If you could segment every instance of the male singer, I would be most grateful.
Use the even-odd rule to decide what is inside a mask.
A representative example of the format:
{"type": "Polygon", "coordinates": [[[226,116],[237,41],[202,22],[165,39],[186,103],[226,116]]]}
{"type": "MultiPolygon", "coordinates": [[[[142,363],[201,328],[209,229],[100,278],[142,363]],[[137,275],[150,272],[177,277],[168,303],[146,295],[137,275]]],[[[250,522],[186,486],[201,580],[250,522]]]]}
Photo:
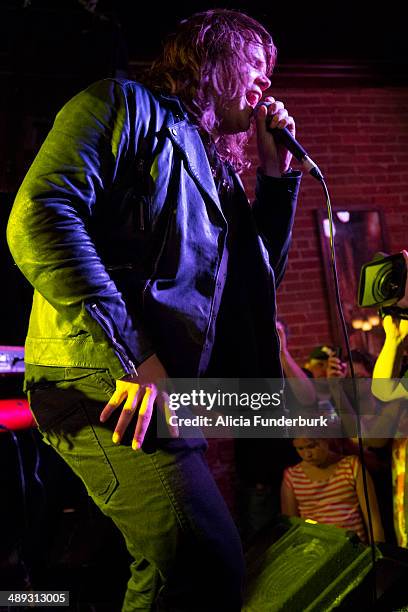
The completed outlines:
{"type": "Polygon", "coordinates": [[[271,36],[259,23],[243,13],[221,9],[197,14],[181,23],[141,83],[116,79],[99,81],[70,100],[61,111],[19,190],[8,226],[8,240],[14,259],[35,290],[26,348],[26,384],[32,409],[42,434],[83,481],[95,502],[122,532],[133,560],[123,611],[133,610],[226,611],[240,610],[243,567],[240,538],[204,460],[205,440],[183,440],[173,427],[171,440],[158,439],[155,424],[164,417],[156,382],[166,377],[227,376],[280,377],[279,343],[275,327],[275,285],[281,280],[287,256],[301,174],[290,169],[291,154],[266,130],[266,124],[295,131],[294,121],[281,102],[270,96],[263,99],[270,104],[256,108],[269,86],[276,53],[271,36]],[[256,130],[259,162],[255,203],[250,207],[238,175],[249,166],[244,150],[253,123],[256,130]]]}

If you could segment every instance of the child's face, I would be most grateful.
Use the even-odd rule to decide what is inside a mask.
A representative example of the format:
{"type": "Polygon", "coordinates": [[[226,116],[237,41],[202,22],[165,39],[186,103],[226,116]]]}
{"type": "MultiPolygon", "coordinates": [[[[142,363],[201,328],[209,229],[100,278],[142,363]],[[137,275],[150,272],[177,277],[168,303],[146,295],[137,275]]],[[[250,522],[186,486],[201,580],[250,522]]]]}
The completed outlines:
{"type": "Polygon", "coordinates": [[[327,444],[320,440],[312,439],[306,439],[298,438],[293,441],[294,447],[302,459],[304,461],[312,465],[318,466],[324,463],[328,454],[328,448],[327,444]]]}

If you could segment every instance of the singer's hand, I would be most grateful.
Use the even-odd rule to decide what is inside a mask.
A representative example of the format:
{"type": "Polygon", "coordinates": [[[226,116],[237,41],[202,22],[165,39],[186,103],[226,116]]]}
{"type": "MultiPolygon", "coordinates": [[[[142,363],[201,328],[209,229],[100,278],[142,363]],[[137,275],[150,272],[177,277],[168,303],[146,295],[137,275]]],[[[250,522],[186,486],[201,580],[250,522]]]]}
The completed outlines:
{"type": "Polygon", "coordinates": [[[143,443],[147,429],[150,423],[155,406],[163,412],[171,437],[178,437],[178,427],[170,424],[172,413],[165,394],[160,392],[157,385],[159,380],[167,379],[167,374],[157,355],[153,354],[138,367],[138,377],[126,376],[116,382],[116,390],[103,410],[100,415],[100,422],[106,422],[114,412],[121,407],[121,412],[116,425],[112,439],[115,444],[120,443],[127,428],[133,424],[134,432],[132,446],[133,450],[139,450],[143,443]]]}
{"type": "Polygon", "coordinates": [[[282,145],[275,143],[273,136],[267,129],[267,123],[272,128],[287,128],[295,137],[295,123],[293,117],[289,116],[282,102],[276,101],[273,97],[267,96],[264,101],[272,104],[268,106],[261,105],[257,113],[256,120],[257,139],[258,153],[261,167],[266,175],[278,177],[289,169],[292,157],[292,154],[282,145]]]}

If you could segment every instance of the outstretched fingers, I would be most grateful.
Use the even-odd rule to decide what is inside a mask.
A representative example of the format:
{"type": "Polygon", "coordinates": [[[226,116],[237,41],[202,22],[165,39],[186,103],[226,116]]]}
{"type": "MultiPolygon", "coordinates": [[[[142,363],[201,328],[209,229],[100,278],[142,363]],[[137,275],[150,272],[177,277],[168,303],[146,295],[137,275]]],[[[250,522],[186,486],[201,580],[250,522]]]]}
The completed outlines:
{"type": "Polygon", "coordinates": [[[133,450],[139,450],[142,445],[153,414],[155,402],[163,413],[171,437],[176,438],[180,435],[178,429],[176,422],[174,409],[170,407],[168,397],[165,393],[160,393],[156,385],[152,384],[139,384],[132,381],[118,380],[116,383],[116,389],[109,401],[104,408],[100,415],[100,421],[103,423],[109,419],[115,410],[122,406],[122,407],[112,438],[114,444],[120,443],[127,429],[132,421],[136,420],[136,424],[132,442],[132,446],[133,450]]]}
{"type": "Polygon", "coordinates": [[[143,389],[137,384],[132,384],[131,388],[127,388],[127,396],[121,413],[117,423],[115,429],[112,439],[114,443],[118,443],[122,438],[125,432],[133,418],[137,409],[140,399],[143,394],[143,389]]]}
{"type": "Polygon", "coordinates": [[[144,394],[141,403],[137,419],[134,437],[133,436],[132,446],[133,450],[139,450],[142,444],[151,419],[155,400],[157,396],[157,388],[154,386],[146,386],[144,389],[144,394]]]}
{"type": "Polygon", "coordinates": [[[102,423],[108,420],[112,414],[123,402],[127,396],[127,390],[117,387],[115,391],[106,405],[102,411],[100,415],[100,420],[102,423]]]}

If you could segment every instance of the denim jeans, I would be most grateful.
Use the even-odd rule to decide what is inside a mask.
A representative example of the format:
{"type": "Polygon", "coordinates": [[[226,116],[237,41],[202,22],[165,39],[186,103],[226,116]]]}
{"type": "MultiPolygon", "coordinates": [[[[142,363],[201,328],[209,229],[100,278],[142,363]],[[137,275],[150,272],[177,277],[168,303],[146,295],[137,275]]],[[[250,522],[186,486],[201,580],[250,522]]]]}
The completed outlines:
{"type": "Polygon", "coordinates": [[[120,445],[113,445],[112,434],[119,415],[117,410],[105,424],[99,423],[99,414],[113,392],[115,384],[108,372],[71,369],[61,369],[62,379],[40,383],[29,392],[31,406],[44,440],[56,450],[84,483],[89,494],[103,513],[112,519],[123,535],[129,552],[134,560],[122,610],[126,612],[154,610],[178,612],[238,611],[241,607],[241,592],[244,567],[240,538],[225,503],[218,490],[204,458],[205,441],[201,440],[158,440],[153,423],[141,451],[131,450],[132,424],[120,445]]]}

